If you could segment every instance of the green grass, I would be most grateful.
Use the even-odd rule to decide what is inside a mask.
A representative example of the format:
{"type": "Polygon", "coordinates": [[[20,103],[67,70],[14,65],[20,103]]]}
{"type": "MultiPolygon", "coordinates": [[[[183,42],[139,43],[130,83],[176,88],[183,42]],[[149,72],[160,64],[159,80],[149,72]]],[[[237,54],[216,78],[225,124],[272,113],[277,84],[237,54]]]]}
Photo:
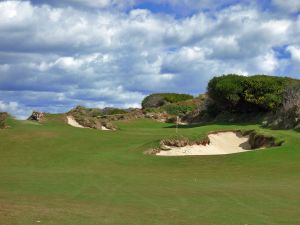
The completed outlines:
{"type": "Polygon", "coordinates": [[[203,137],[210,131],[229,129],[255,129],[260,132],[285,140],[285,145],[264,150],[221,156],[157,157],[142,154],[144,150],[156,146],[160,139],[175,136],[175,129],[169,124],[160,123],[149,120],[140,120],[129,122],[117,122],[120,130],[111,132],[74,128],[63,123],[60,115],[47,115],[48,121],[41,125],[31,122],[9,120],[10,129],[0,130],[0,224],[10,225],[43,224],[98,225],[107,224],[120,225],[225,225],[296,225],[300,224],[300,134],[294,131],[275,131],[261,128],[254,124],[215,124],[179,129],[179,134],[193,138],[203,137]]]}

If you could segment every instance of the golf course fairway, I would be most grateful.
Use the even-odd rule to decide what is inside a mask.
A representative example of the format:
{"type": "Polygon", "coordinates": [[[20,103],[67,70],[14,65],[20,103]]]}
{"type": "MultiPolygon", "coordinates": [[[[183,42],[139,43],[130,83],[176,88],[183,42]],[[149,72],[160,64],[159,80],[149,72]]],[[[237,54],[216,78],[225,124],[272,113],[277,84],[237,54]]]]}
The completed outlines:
{"type": "Polygon", "coordinates": [[[163,157],[143,154],[148,149],[156,147],[161,139],[174,136],[176,131],[173,125],[144,119],[131,121],[117,122],[119,130],[110,132],[76,128],[65,123],[62,115],[47,115],[45,122],[41,123],[8,119],[9,128],[0,130],[0,224],[10,225],[45,224],[57,225],[61,224],[78,225],[215,225],[300,225],[300,134],[292,130],[268,130],[254,124],[220,124],[185,126],[178,128],[178,135],[193,138],[205,137],[210,131],[241,129],[252,129],[285,141],[282,146],[230,155],[170,157],[163,157]]]}

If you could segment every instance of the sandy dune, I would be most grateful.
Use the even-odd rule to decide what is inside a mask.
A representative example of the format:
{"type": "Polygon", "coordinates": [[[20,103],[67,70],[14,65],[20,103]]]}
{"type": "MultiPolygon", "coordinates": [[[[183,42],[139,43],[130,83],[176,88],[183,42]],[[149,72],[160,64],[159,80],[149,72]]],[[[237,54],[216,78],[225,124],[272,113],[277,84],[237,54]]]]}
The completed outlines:
{"type": "Polygon", "coordinates": [[[104,126],[103,127],[102,125],[101,130],[108,131],[112,129],[109,129],[104,126]]]}
{"type": "Polygon", "coordinates": [[[250,147],[248,142],[249,136],[241,136],[234,132],[219,132],[221,133],[212,134],[208,135],[210,140],[210,144],[205,146],[203,145],[196,145],[181,147],[170,147],[170,150],[165,151],[161,151],[155,155],[166,156],[174,156],[197,155],[219,155],[230,154],[249,151],[250,147]]]}
{"type": "Polygon", "coordinates": [[[68,124],[74,127],[82,128],[86,128],[84,127],[77,122],[72,116],[67,116],[67,120],[68,124]]]}
{"type": "MultiPolygon", "coordinates": [[[[87,128],[89,127],[85,127],[79,124],[74,118],[75,117],[69,116],[67,116],[67,123],[72,126],[74,127],[81,128],[87,128]]],[[[110,129],[109,129],[104,126],[103,127],[102,125],[101,130],[106,131],[110,131],[110,129]]]]}

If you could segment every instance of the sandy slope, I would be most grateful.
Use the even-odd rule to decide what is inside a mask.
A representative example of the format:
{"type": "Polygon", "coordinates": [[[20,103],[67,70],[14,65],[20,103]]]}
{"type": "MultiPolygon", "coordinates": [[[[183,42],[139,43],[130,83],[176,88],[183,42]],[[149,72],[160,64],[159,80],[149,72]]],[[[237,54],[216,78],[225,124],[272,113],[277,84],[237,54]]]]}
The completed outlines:
{"type": "Polygon", "coordinates": [[[101,129],[105,131],[108,131],[112,129],[109,129],[104,126],[102,126],[101,129]]]}
{"type": "Polygon", "coordinates": [[[203,145],[197,145],[181,147],[171,147],[171,150],[165,151],[161,151],[155,155],[166,156],[173,156],[196,155],[217,155],[230,154],[249,151],[245,149],[250,149],[248,142],[249,136],[241,136],[234,132],[219,132],[221,133],[212,134],[208,135],[210,140],[210,144],[205,146],[203,145]]]}
{"type": "MultiPolygon", "coordinates": [[[[67,116],[67,120],[68,124],[74,127],[81,128],[87,128],[89,127],[85,127],[79,124],[74,118],[75,117],[69,116],[67,116]]],[[[109,129],[104,126],[103,127],[102,125],[101,130],[105,131],[109,131],[111,129],[109,129]]]]}
{"type": "Polygon", "coordinates": [[[82,128],[86,128],[84,127],[77,122],[72,116],[67,116],[67,120],[68,124],[74,127],[82,128]]]}

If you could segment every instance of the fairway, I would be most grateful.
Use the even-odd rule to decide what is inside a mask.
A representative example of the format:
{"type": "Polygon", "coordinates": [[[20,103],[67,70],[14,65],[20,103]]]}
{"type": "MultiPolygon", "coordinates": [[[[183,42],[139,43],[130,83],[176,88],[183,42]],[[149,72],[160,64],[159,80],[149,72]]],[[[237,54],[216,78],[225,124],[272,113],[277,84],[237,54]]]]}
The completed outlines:
{"type": "Polygon", "coordinates": [[[10,128],[0,131],[0,224],[71,224],[99,224],[162,225],[203,224],[207,225],[266,224],[286,224],[293,225],[300,224],[300,181],[299,177],[300,143],[299,133],[292,131],[280,131],[262,130],[256,125],[231,125],[225,124],[188,127],[179,129],[179,134],[193,138],[204,136],[210,131],[229,129],[253,129],[285,139],[285,144],[280,147],[231,155],[209,156],[163,157],[144,155],[143,151],[156,146],[161,138],[174,135],[175,129],[169,124],[146,120],[118,122],[119,131],[109,132],[75,128],[64,123],[60,115],[50,115],[42,125],[32,122],[9,120],[10,128]]]}

